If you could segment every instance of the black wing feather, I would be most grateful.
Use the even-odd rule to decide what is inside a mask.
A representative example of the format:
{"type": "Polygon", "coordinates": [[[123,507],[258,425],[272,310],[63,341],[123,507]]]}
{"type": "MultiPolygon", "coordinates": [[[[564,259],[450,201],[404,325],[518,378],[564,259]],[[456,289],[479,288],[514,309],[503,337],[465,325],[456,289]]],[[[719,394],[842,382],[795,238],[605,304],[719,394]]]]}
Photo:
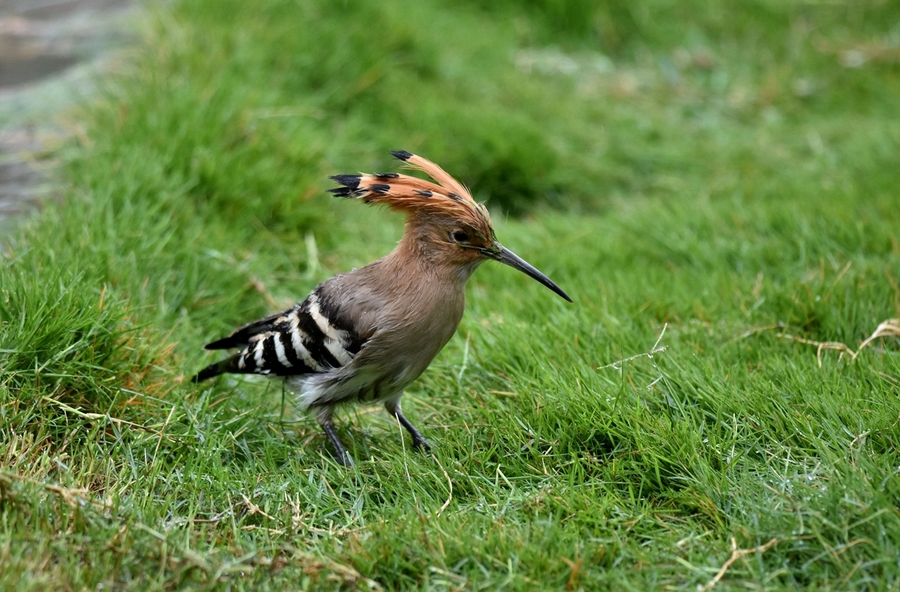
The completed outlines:
{"type": "Polygon", "coordinates": [[[360,335],[326,291],[323,286],[318,286],[308,298],[286,311],[274,314],[241,327],[228,336],[206,345],[204,349],[215,350],[236,348],[242,351],[223,360],[209,365],[193,378],[193,382],[199,382],[223,373],[260,374],[279,376],[294,376],[327,371],[341,366],[360,352],[370,335],[360,335]],[[332,329],[341,333],[338,344],[331,340],[332,329]],[[323,322],[329,325],[331,329],[318,326],[323,322]]]}
{"type": "Polygon", "coordinates": [[[269,332],[275,329],[275,321],[287,313],[281,312],[245,325],[234,331],[231,335],[205,345],[203,349],[214,350],[238,348],[243,348],[248,346],[252,337],[260,334],[269,332]]]}

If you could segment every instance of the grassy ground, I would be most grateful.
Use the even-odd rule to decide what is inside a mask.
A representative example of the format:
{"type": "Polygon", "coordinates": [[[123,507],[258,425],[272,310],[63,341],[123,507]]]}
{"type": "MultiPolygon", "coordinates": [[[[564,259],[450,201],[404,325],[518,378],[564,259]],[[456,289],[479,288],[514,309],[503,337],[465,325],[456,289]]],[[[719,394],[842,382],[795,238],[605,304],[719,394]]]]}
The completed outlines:
{"type": "Polygon", "coordinates": [[[900,344],[897,327],[857,350],[884,320],[900,317],[900,118],[900,10],[895,3],[724,2],[566,3],[461,2],[451,10],[436,2],[266,2],[180,0],[146,16],[144,43],[107,85],[101,101],[67,117],[74,140],[57,154],[67,162],[63,199],[5,236],[0,264],[0,589],[106,588],[350,589],[900,589],[900,344]],[[276,383],[228,378],[200,388],[184,380],[212,359],[200,345],[306,294],[318,281],[388,253],[402,229],[394,216],[324,196],[328,173],[395,169],[390,149],[414,150],[443,164],[492,207],[501,241],[546,272],[576,299],[572,306],[512,270],[486,264],[470,282],[468,311],[458,334],[407,395],[406,412],[437,446],[429,457],[409,450],[407,437],[378,409],[347,408],[338,421],[357,464],[350,471],[335,464],[315,423],[296,413],[276,383]]]}

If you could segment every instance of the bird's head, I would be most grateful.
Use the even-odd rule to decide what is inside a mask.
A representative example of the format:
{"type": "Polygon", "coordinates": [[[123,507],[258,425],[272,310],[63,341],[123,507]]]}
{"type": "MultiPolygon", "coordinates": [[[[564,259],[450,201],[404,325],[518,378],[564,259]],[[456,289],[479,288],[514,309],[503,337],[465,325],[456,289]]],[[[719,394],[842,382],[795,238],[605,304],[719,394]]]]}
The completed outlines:
{"type": "Polygon", "coordinates": [[[393,155],[404,162],[408,168],[423,171],[437,183],[406,175],[395,173],[337,175],[330,177],[342,186],[328,190],[336,196],[360,199],[366,203],[380,204],[405,213],[407,217],[407,233],[416,236],[422,244],[423,255],[470,271],[486,260],[498,261],[523,272],[570,302],[571,298],[548,277],[497,241],[490,216],[485,206],[474,201],[467,189],[439,166],[424,158],[404,151],[394,151],[393,155]]]}

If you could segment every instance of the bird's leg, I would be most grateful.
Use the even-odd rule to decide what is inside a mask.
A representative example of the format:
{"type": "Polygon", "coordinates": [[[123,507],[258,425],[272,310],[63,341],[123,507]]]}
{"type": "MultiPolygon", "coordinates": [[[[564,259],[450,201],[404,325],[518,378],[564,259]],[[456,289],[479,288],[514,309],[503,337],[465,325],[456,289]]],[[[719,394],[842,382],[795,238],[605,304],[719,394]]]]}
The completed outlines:
{"type": "Polygon", "coordinates": [[[430,444],[402,413],[401,410],[399,400],[393,401],[394,400],[385,402],[385,409],[399,421],[402,426],[411,434],[413,442],[413,447],[422,449],[427,452],[431,450],[430,444]]]}
{"type": "Polygon", "coordinates": [[[324,408],[317,414],[317,420],[329,440],[334,448],[336,460],[343,466],[352,466],[352,461],[349,454],[337,435],[331,417],[333,411],[329,408],[324,408]]]}

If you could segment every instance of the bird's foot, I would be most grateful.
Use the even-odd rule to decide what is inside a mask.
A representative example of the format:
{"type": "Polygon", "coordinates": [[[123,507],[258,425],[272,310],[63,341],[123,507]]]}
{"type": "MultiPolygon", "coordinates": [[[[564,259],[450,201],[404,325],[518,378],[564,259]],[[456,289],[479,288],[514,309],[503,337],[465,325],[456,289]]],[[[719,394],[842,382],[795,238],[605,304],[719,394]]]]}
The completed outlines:
{"type": "Polygon", "coordinates": [[[397,407],[392,413],[400,423],[410,434],[412,438],[413,447],[421,449],[425,452],[429,452],[432,448],[430,444],[402,413],[397,407]]]}
{"type": "Polygon", "coordinates": [[[328,438],[334,449],[336,461],[343,466],[350,467],[353,465],[352,459],[348,452],[341,442],[336,433],[333,424],[329,421],[321,424],[323,430],[328,438]]]}

